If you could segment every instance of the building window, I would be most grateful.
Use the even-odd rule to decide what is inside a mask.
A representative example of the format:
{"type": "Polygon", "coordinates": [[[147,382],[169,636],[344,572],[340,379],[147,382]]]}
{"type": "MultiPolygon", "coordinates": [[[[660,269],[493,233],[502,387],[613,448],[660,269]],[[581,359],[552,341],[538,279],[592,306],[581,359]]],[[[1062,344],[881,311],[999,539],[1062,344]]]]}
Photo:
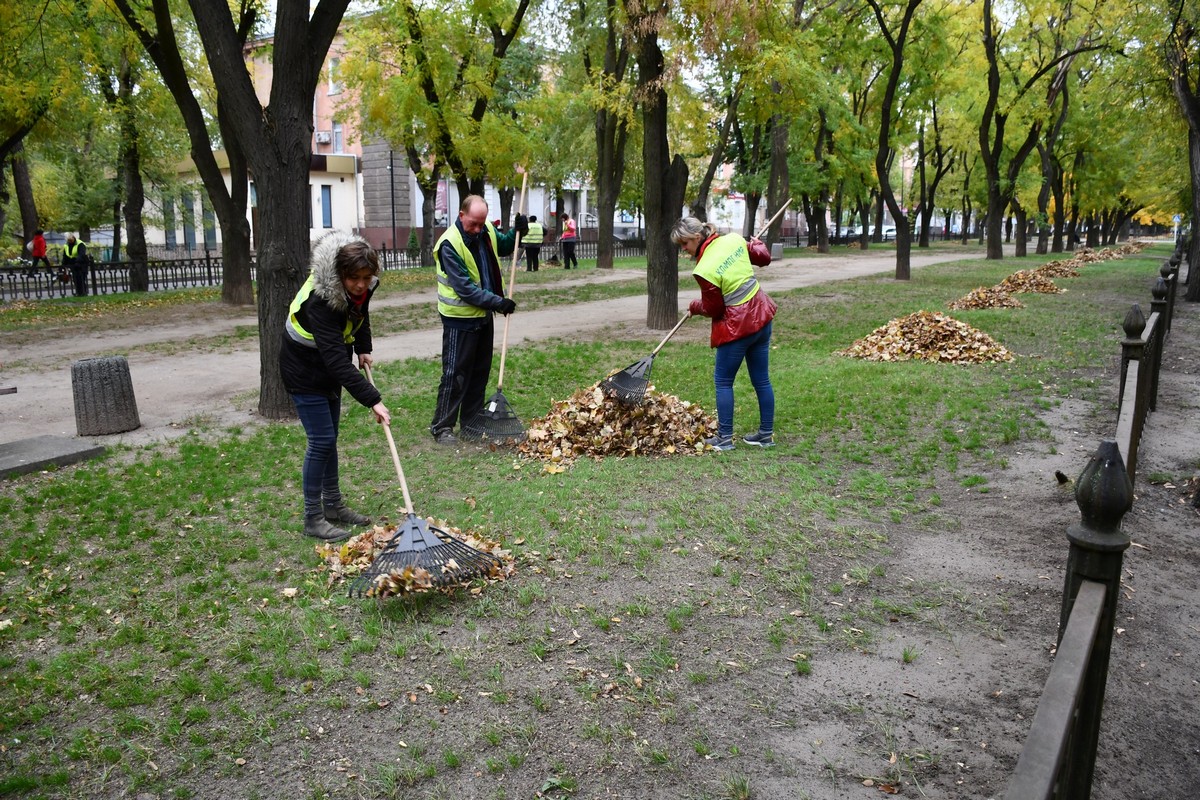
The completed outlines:
{"type": "Polygon", "coordinates": [[[332,148],[334,153],[344,153],[344,139],[343,126],[341,122],[334,121],[332,124],[332,148]]]}
{"type": "Polygon", "coordinates": [[[331,58],[329,61],[329,95],[335,95],[340,93],[340,58],[331,58]]]}
{"type": "MultiPolygon", "coordinates": [[[[312,203],[310,203],[308,207],[308,218],[307,222],[310,229],[314,228],[314,219],[312,207],[312,203]]],[[[310,183],[310,197],[312,187],[310,183]]]]}
{"type": "Polygon", "coordinates": [[[332,185],[321,185],[321,200],[322,224],[324,228],[328,229],[333,227],[332,214],[332,185]]]}
{"type": "Polygon", "coordinates": [[[175,219],[175,207],[173,198],[168,195],[164,195],[163,200],[163,227],[165,236],[164,243],[168,250],[173,250],[177,245],[177,233],[175,219]]]}
{"type": "Polygon", "coordinates": [[[184,248],[190,252],[196,249],[196,235],[194,213],[194,199],[189,193],[183,192],[180,197],[181,220],[184,237],[184,248]]]}
{"type": "Polygon", "coordinates": [[[202,213],[204,237],[204,245],[206,250],[216,249],[217,243],[215,217],[214,211],[208,203],[202,200],[202,213]]]}

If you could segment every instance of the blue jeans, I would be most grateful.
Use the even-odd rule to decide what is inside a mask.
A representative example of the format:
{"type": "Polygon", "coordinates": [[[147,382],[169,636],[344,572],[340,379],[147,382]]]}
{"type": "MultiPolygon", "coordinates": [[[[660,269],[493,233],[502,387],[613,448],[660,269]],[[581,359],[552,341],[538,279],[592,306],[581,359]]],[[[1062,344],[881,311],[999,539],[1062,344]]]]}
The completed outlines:
{"type": "Polygon", "coordinates": [[[295,394],[291,395],[307,437],[307,447],[303,463],[302,478],[304,501],[304,511],[306,518],[323,514],[323,503],[332,507],[340,502],[339,476],[337,446],[341,401],[340,394],[335,398],[314,394],[295,394]]]}
{"type": "Polygon", "coordinates": [[[772,324],[768,323],[759,332],[716,347],[714,376],[718,422],[718,436],[731,437],[733,433],[734,399],[733,384],[741,363],[745,361],[750,379],[757,396],[760,417],[759,430],[765,432],[773,432],[775,399],[768,368],[772,324]]]}

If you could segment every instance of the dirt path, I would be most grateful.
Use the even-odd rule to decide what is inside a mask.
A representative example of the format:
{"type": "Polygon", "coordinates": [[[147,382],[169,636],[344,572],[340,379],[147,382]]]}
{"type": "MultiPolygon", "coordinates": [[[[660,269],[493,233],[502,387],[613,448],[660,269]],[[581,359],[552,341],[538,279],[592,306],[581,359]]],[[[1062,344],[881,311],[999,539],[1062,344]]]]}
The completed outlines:
{"type": "MultiPolygon", "coordinates": [[[[66,338],[44,331],[30,340],[15,335],[0,345],[0,364],[14,364],[0,375],[0,384],[18,387],[18,394],[0,396],[0,443],[41,435],[74,437],[76,432],[70,362],[83,358],[125,353],[146,343],[175,342],[186,348],[186,341],[199,333],[210,336],[257,324],[255,316],[232,309],[224,316],[181,323],[175,318],[156,324],[98,331],[90,338],[66,338]]],[[[128,357],[141,425],[138,430],[111,436],[87,437],[101,444],[139,444],[178,437],[199,419],[218,426],[254,424],[259,418],[251,410],[260,379],[260,359],[256,340],[250,339],[238,350],[211,352],[189,351],[172,354],[137,353],[128,357]]],[[[509,339],[512,347],[561,336],[590,336],[611,328],[610,336],[654,334],[645,327],[646,295],[551,307],[514,315],[509,339]]],[[[894,270],[894,253],[869,253],[781,260],[758,272],[765,288],[778,291],[894,270]]],[[[376,330],[374,354],[382,361],[413,357],[428,358],[441,353],[441,329],[434,319],[430,328],[390,336],[376,330]]],[[[644,272],[587,270],[557,286],[644,280],[644,272]]],[[[972,252],[953,251],[913,255],[912,268],[969,257],[972,252]]],[[[375,307],[412,305],[429,302],[428,292],[383,298],[375,307]]],[[[691,281],[681,280],[680,307],[699,295],[691,281]]]]}

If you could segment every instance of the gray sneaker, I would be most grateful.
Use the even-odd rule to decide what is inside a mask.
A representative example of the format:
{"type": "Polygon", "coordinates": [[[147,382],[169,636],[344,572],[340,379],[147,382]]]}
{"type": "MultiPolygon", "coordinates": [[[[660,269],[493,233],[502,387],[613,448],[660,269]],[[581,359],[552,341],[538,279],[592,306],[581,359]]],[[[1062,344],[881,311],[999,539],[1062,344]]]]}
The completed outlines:
{"type": "Polygon", "coordinates": [[[304,535],[328,542],[337,542],[350,538],[350,533],[333,525],[321,516],[312,516],[305,519],[304,528],[304,535]]]}
{"type": "Polygon", "coordinates": [[[440,445],[451,446],[459,444],[459,440],[450,429],[445,429],[435,435],[435,441],[440,445]]]}
{"type": "Polygon", "coordinates": [[[705,443],[717,451],[728,451],[733,450],[735,446],[731,436],[723,437],[718,435],[704,439],[705,443]]]}
{"type": "Polygon", "coordinates": [[[351,525],[366,525],[370,523],[370,519],[366,516],[352,510],[344,502],[340,502],[334,506],[326,505],[324,508],[324,517],[328,522],[335,523],[343,523],[351,525]]]}
{"type": "Polygon", "coordinates": [[[776,446],[773,440],[773,432],[758,432],[744,436],[743,441],[747,444],[764,448],[776,446]]]}

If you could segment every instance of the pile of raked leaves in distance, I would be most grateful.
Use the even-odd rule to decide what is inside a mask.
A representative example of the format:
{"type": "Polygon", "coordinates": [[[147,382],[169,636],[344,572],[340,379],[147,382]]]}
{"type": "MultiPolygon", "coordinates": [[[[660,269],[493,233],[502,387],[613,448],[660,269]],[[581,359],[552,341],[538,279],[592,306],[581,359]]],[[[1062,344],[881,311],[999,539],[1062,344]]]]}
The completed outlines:
{"type": "Polygon", "coordinates": [[[905,317],[892,320],[837,354],[868,360],[888,362],[916,360],[958,364],[1013,361],[1012,354],[986,334],[945,314],[921,310],[905,317]]]}

